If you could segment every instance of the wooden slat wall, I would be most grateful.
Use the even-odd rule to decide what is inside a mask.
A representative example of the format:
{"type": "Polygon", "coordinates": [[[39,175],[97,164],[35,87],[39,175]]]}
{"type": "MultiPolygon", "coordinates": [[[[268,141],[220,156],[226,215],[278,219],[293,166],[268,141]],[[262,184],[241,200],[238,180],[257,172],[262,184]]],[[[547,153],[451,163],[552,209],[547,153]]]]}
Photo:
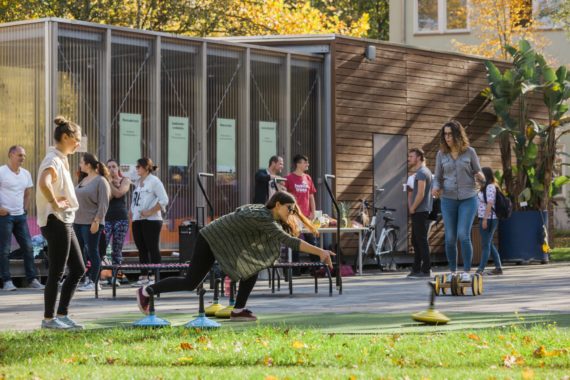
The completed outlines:
{"type": "MultiPolygon", "coordinates": [[[[337,37],[334,44],[335,80],[334,102],[335,106],[335,171],[337,180],[336,191],[339,200],[351,202],[353,217],[357,212],[358,200],[364,198],[372,201],[373,181],[373,133],[407,134],[409,148],[420,147],[426,151],[428,167],[434,171],[435,156],[439,148],[438,132],[443,123],[454,117],[465,125],[472,122],[467,131],[472,145],[479,154],[482,165],[500,169],[500,153],[497,145],[489,145],[488,132],[495,120],[490,105],[472,121],[474,115],[484,100],[479,94],[487,85],[483,61],[474,58],[348,38],[337,37]],[[373,63],[364,59],[364,49],[371,43],[376,45],[377,57],[373,63]]],[[[430,241],[434,253],[443,253],[443,230],[441,224],[432,233],[430,241]]],[[[356,254],[357,243],[355,238],[343,240],[344,254],[356,254]]]]}

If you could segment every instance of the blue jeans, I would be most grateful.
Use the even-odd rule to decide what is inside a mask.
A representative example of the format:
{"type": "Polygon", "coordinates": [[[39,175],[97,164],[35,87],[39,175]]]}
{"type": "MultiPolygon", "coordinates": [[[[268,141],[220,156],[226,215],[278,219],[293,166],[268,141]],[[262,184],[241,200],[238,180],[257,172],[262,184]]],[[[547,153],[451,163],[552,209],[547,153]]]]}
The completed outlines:
{"type": "Polygon", "coordinates": [[[463,260],[463,267],[466,272],[470,271],[473,253],[473,249],[471,239],[471,231],[473,222],[477,211],[478,201],[476,196],[462,200],[458,200],[445,198],[441,197],[441,209],[443,218],[445,235],[445,249],[451,273],[457,271],[457,241],[460,241],[463,260]]]}
{"type": "Polygon", "coordinates": [[[82,224],[72,224],[83,255],[84,262],[90,261],[91,265],[87,272],[87,274],[92,281],[95,282],[97,278],[97,274],[99,273],[101,264],[101,259],[99,255],[99,241],[101,232],[104,227],[103,225],[99,225],[99,229],[94,235],[90,231],[90,225],[82,224]]]}
{"type": "Polygon", "coordinates": [[[15,216],[12,215],[0,216],[0,274],[4,282],[11,280],[9,264],[9,256],[11,248],[11,236],[14,235],[18,244],[23,254],[25,272],[28,282],[31,282],[36,276],[32,243],[27,222],[27,214],[15,216]]]}
{"type": "Polygon", "coordinates": [[[501,262],[500,257],[498,251],[493,242],[493,237],[496,230],[498,226],[498,219],[487,219],[487,229],[483,229],[482,220],[480,220],[480,231],[482,246],[482,250],[481,261],[477,271],[484,271],[484,270],[489,258],[489,255],[492,254],[493,261],[496,269],[501,269],[501,262]]]}

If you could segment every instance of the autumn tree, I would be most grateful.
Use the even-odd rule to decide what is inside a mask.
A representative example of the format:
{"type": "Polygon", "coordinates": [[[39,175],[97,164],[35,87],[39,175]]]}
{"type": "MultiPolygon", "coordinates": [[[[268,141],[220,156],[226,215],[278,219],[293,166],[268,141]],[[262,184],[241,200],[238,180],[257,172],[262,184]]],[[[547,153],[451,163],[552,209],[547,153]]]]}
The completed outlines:
{"type": "Polygon", "coordinates": [[[559,5],[558,10],[553,16],[555,22],[563,27],[569,38],[570,36],[570,0],[561,0],[559,5]]]}
{"type": "Polygon", "coordinates": [[[469,20],[470,26],[479,42],[478,44],[469,44],[460,42],[454,39],[453,43],[457,50],[464,53],[499,59],[508,60],[510,56],[506,49],[507,45],[516,45],[518,40],[524,39],[532,43],[536,50],[541,50],[547,45],[546,40],[537,33],[537,26],[532,16],[532,0],[478,0],[469,2],[469,20]]]}
{"type": "Polygon", "coordinates": [[[325,14],[331,16],[335,15],[348,24],[352,24],[353,22],[358,20],[366,13],[369,17],[369,21],[370,27],[366,37],[374,39],[385,40],[389,40],[389,0],[312,0],[311,4],[325,14]]]}
{"type": "Polygon", "coordinates": [[[365,36],[369,28],[369,17],[367,13],[351,18],[343,17],[342,11],[324,12],[313,6],[309,1],[293,0],[25,0],[21,1],[0,1],[0,22],[4,22],[43,17],[58,17],[151,30],[198,36],[254,35],[320,33],[337,33],[354,36],[365,36]]]}

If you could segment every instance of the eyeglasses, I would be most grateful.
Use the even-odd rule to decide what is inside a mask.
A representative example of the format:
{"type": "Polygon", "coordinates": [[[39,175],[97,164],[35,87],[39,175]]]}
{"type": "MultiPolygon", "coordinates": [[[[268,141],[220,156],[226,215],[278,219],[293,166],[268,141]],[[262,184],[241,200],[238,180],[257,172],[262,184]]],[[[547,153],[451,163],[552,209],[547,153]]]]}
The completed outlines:
{"type": "Polygon", "coordinates": [[[295,214],[297,213],[296,209],[294,205],[288,205],[287,207],[289,215],[290,214],[295,214]]]}

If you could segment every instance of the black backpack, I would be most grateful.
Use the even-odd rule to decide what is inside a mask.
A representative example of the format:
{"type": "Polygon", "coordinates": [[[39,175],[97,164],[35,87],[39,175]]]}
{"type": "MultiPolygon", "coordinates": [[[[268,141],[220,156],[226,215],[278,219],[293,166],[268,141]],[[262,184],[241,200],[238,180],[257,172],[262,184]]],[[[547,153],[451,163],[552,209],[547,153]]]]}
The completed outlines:
{"type": "MultiPolygon", "coordinates": [[[[500,189],[496,187],[497,191],[496,192],[495,206],[492,209],[495,213],[498,219],[507,219],[511,217],[512,211],[512,203],[510,199],[504,195],[500,189]]],[[[487,203],[486,187],[482,190],[485,203],[487,203]]]]}

